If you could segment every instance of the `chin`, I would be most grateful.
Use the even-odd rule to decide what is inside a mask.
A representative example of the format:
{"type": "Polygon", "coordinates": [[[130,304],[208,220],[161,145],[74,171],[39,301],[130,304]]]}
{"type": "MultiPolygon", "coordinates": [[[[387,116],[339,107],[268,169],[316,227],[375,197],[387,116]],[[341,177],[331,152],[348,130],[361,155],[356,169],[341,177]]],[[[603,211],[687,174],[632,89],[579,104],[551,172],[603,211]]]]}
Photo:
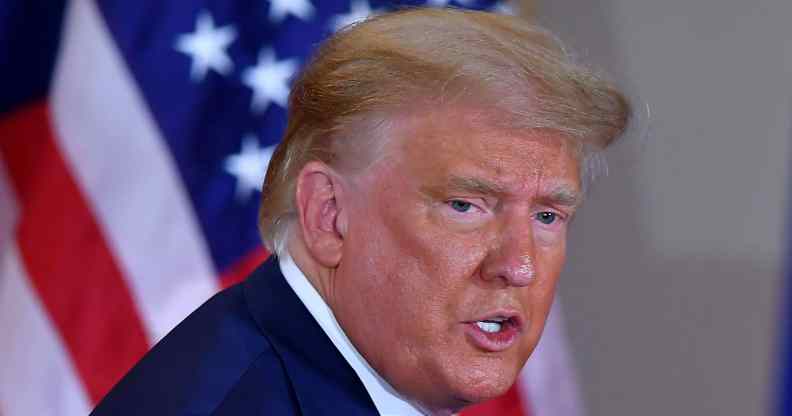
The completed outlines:
{"type": "Polygon", "coordinates": [[[475,367],[462,377],[458,377],[453,386],[454,396],[461,403],[461,407],[471,405],[492,399],[506,393],[510,387],[514,384],[519,373],[520,367],[515,365],[510,366],[496,365],[488,365],[484,362],[481,367],[475,367]]]}
{"type": "Polygon", "coordinates": [[[492,399],[506,393],[513,384],[518,376],[522,366],[511,360],[505,360],[503,356],[477,357],[467,356],[465,360],[455,360],[447,361],[442,365],[436,368],[432,375],[423,380],[428,383],[420,387],[412,383],[400,390],[423,408],[433,415],[450,415],[455,414],[465,408],[492,399]]]}

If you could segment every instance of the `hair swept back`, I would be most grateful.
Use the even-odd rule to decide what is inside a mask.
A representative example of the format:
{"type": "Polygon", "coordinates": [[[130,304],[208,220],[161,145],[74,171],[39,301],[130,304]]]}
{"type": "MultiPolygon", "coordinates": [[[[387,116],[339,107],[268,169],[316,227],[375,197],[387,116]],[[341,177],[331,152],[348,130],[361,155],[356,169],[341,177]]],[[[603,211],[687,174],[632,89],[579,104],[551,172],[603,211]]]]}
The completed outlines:
{"type": "MultiPolygon", "coordinates": [[[[586,68],[574,63],[559,41],[547,31],[521,18],[482,12],[453,9],[414,8],[376,16],[341,30],[321,45],[294,84],[289,98],[288,123],[284,137],[271,158],[262,192],[259,227],[265,245],[272,252],[282,254],[288,225],[295,217],[295,182],[301,168],[310,160],[319,160],[332,165],[340,155],[336,139],[345,129],[354,130],[364,116],[410,106],[417,101],[442,103],[451,97],[466,96],[491,107],[504,114],[511,128],[539,128],[556,130],[578,141],[584,148],[603,149],[624,132],[630,113],[629,103],[614,87],[586,68]]],[[[347,134],[343,140],[355,140],[355,134],[347,134]]]]}

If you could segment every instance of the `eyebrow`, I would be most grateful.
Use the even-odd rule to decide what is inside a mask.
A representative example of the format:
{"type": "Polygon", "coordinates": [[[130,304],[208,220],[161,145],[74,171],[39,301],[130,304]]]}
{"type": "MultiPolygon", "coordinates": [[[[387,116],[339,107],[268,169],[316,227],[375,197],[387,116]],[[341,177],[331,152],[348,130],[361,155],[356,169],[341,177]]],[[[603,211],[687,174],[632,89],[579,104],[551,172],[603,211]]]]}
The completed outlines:
{"type": "Polygon", "coordinates": [[[581,193],[565,185],[559,185],[554,188],[548,193],[546,198],[551,202],[561,205],[571,207],[577,207],[583,203],[583,197],[581,193]]]}
{"type": "MultiPolygon", "coordinates": [[[[447,181],[445,189],[453,191],[496,196],[504,195],[508,193],[505,187],[491,181],[477,177],[473,177],[452,175],[447,181]]],[[[550,189],[549,193],[544,191],[540,197],[550,203],[575,208],[582,204],[583,198],[581,193],[569,186],[565,185],[559,185],[550,189]]],[[[428,194],[434,194],[440,189],[424,188],[423,191],[428,194]]]]}
{"type": "Polygon", "coordinates": [[[501,195],[506,193],[506,189],[500,185],[484,179],[476,177],[467,177],[452,175],[449,179],[447,184],[449,189],[453,190],[480,194],[501,195]]]}
{"type": "MultiPolygon", "coordinates": [[[[505,188],[498,184],[481,178],[473,177],[451,176],[448,182],[449,189],[480,194],[501,195],[508,193],[505,188]]],[[[582,203],[582,195],[577,191],[566,185],[558,185],[550,190],[544,198],[553,203],[565,206],[576,207],[582,203]]]]}
{"type": "Polygon", "coordinates": [[[493,195],[498,196],[506,194],[505,188],[493,182],[480,178],[474,177],[451,175],[444,183],[440,184],[422,186],[420,190],[422,194],[435,198],[445,198],[448,191],[484,195],[493,195]]]}

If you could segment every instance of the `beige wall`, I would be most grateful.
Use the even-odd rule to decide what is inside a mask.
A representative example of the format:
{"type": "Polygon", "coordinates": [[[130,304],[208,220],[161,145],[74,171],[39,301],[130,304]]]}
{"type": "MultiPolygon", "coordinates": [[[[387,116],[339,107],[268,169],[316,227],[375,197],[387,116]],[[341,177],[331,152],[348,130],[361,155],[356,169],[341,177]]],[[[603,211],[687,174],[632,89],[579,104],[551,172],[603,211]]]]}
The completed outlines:
{"type": "Polygon", "coordinates": [[[635,138],[610,152],[610,176],[597,185],[573,227],[570,260],[560,290],[584,395],[591,416],[767,415],[774,385],[775,348],[780,302],[788,169],[792,87],[792,2],[786,0],[719,1],[657,0],[538,0],[536,9],[540,22],[557,32],[587,60],[596,63],[651,106],[648,139],[635,138]]]}

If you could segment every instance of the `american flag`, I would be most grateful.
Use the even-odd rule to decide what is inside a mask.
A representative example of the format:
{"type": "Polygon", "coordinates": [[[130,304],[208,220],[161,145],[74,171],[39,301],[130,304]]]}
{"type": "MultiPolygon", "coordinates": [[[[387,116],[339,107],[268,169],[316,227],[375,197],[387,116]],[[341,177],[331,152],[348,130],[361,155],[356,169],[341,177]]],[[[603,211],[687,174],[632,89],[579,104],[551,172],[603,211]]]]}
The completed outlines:
{"type": "MultiPolygon", "coordinates": [[[[284,129],[289,82],[316,44],[339,28],[371,14],[406,6],[463,7],[510,12],[508,4],[483,0],[378,1],[358,0],[228,0],[224,1],[6,0],[0,4],[0,415],[84,415],[139,358],[183,318],[215,292],[242,279],[268,255],[260,245],[255,223],[260,187],[271,154],[284,129]]],[[[468,415],[578,416],[583,414],[556,307],[541,344],[515,386],[505,397],[464,412],[468,415]]]]}

